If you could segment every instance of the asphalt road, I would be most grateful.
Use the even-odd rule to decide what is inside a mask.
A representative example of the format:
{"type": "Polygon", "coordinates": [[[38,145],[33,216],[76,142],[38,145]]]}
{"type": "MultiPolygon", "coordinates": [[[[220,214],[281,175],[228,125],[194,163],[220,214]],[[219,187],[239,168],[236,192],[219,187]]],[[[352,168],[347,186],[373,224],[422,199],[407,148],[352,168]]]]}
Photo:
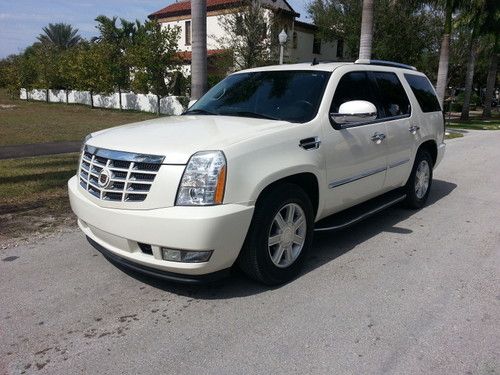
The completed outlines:
{"type": "Polygon", "coordinates": [[[313,254],[303,275],[295,281],[274,290],[267,290],[237,274],[217,285],[209,287],[180,287],[126,273],[116,268],[90,247],[78,231],[29,245],[3,250],[0,254],[0,373],[77,374],[453,374],[498,374],[500,370],[500,292],[499,288],[500,220],[500,132],[470,132],[463,138],[450,141],[446,158],[436,172],[429,205],[419,212],[394,208],[340,233],[316,236],[313,254]]]}

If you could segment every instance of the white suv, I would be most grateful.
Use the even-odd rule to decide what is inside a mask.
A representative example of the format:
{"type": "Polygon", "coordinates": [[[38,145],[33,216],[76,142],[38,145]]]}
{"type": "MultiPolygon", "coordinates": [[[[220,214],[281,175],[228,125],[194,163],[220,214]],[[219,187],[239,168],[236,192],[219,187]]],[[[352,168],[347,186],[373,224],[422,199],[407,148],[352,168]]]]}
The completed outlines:
{"type": "Polygon", "coordinates": [[[311,247],[314,231],[340,229],[401,200],[413,209],[425,205],[431,185],[433,171],[444,155],[444,118],[434,90],[425,75],[406,65],[374,60],[349,63],[301,64],[273,66],[242,71],[229,76],[213,88],[181,116],[162,118],[100,131],[88,136],[84,144],[78,173],[68,182],[71,205],[80,227],[93,245],[112,261],[151,275],[188,282],[197,282],[217,278],[236,264],[251,277],[269,285],[286,282],[298,274],[311,247]]]}

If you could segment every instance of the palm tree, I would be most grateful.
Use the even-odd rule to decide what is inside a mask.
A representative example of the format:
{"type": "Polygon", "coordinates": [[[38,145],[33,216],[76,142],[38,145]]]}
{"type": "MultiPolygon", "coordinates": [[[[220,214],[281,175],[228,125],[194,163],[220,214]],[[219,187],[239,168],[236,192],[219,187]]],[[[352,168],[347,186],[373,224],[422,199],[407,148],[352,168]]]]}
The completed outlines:
{"type": "Polygon", "coordinates": [[[485,100],[483,112],[483,117],[491,117],[491,106],[493,94],[497,72],[498,56],[500,53],[499,41],[500,29],[500,3],[495,0],[486,0],[486,18],[482,26],[482,32],[489,34],[490,38],[493,39],[489,68],[487,79],[485,96],[485,100]]]}
{"type": "Polygon", "coordinates": [[[195,100],[199,99],[205,92],[207,87],[207,29],[206,25],[207,5],[207,0],[191,0],[192,14],[192,56],[191,69],[192,79],[191,98],[195,100]]]}
{"type": "Polygon", "coordinates": [[[370,59],[372,50],[373,28],[374,2],[374,0],[363,0],[362,19],[361,25],[360,46],[359,55],[359,59],[370,59]]]}
{"type": "Polygon", "coordinates": [[[461,6],[467,3],[467,0],[440,0],[436,1],[444,6],[445,20],[440,52],[438,73],[437,76],[436,90],[440,104],[443,106],[448,77],[448,73],[450,49],[450,40],[452,29],[452,21],[453,13],[461,6]]]}
{"type": "Polygon", "coordinates": [[[37,38],[42,44],[51,46],[56,47],[60,49],[66,49],[74,46],[81,42],[82,38],[78,33],[79,29],[74,29],[71,25],[63,23],[57,23],[55,24],[49,23],[49,25],[43,28],[43,33],[38,36],[37,38]]]}

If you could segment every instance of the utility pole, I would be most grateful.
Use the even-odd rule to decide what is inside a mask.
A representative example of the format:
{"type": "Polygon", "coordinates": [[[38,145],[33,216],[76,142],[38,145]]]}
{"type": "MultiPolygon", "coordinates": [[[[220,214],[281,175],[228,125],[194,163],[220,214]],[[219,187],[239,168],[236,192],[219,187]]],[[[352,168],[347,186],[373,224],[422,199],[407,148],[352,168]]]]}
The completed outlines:
{"type": "Polygon", "coordinates": [[[207,5],[206,0],[191,0],[192,28],[192,42],[191,83],[191,100],[197,100],[207,91],[207,24],[206,20],[207,10],[207,5]]]}

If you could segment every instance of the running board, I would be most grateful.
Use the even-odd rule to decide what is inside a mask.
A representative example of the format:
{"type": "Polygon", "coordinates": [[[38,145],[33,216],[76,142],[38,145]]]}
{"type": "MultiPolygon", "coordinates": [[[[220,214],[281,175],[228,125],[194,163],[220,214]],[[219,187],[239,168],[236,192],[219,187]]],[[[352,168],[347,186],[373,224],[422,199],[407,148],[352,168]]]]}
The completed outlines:
{"type": "Polygon", "coordinates": [[[359,222],[375,214],[404,200],[407,196],[399,189],[397,189],[350,208],[322,219],[315,224],[314,231],[318,232],[323,231],[334,231],[343,229],[359,222]]]}

